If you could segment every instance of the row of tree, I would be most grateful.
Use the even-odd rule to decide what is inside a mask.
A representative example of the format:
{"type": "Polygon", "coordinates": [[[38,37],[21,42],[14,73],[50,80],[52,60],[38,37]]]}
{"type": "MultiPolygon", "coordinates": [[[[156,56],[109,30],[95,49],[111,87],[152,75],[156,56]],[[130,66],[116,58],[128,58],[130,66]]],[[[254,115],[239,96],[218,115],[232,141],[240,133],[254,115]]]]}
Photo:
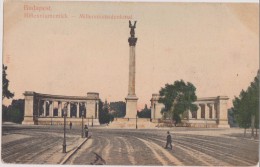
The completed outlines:
{"type": "Polygon", "coordinates": [[[257,129],[259,129],[259,71],[258,73],[258,77],[255,77],[254,80],[247,89],[248,90],[242,90],[240,93],[239,97],[235,97],[233,101],[233,106],[231,110],[233,111],[236,120],[239,126],[240,127],[245,129],[244,134],[245,136],[246,132],[246,129],[251,127],[251,137],[255,137],[257,136],[257,129]],[[254,133],[254,129],[255,131],[256,133],[254,133]]]}
{"type": "Polygon", "coordinates": [[[22,123],[22,122],[24,118],[24,100],[22,99],[15,100],[16,99],[12,100],[12,101],[11,105],[8,106],[2,105],[2,118],[3,122],[7,122],[22,123]]]}
{"type": "Polygon", "coordinates": [[[148,108],[146,103],[145,106],[142,110],[137,112],[138,119],[139,118],[151,118],[151,109],[148,108]]]}

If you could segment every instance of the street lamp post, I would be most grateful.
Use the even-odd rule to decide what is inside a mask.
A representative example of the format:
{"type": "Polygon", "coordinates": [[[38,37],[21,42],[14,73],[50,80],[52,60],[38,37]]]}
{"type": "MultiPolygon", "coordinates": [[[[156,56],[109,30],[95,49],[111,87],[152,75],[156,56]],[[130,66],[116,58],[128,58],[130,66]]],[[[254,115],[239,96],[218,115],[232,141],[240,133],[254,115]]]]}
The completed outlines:
{"type": "Polygon", "coordinates": [[[82,109],[82,116],[81,114],[82,118],[82,138],[84,138],[84,122],[83,124],[84,111],[82,109]]]}
{"type": "Polygon", "coordinates": [[[66,121],[67,111],[67,107],[66,105],[63,112],[64,112],[63,116],[64,114],[64,134],[63,147],[63,153],[66,153],[66,121]]]}
{"type": "Polygon", "coordinates": [[[92,128],[93,126],[93,114],[92,116],[92,128]]]}
{"type": "Polygon", "coordinates": [[[137,113],[136,116],[136,129],[138,129],[137,122],[137,113]]]}

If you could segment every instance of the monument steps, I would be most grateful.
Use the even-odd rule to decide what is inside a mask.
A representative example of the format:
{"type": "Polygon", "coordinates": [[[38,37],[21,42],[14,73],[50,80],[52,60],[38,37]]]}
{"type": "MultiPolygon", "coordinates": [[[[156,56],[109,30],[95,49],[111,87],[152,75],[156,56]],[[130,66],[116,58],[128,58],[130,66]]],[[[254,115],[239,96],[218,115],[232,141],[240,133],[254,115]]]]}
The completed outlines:
{"type": "MultiPolygon", "coordinates": [[[[135,129],[136,127],[136,120],[134,117],[133,119],[129,118],[118,118],[113,121],[113,122],[109,124],[108,128],[117,128],[115,129],[120,128],[131,129],[135,129]]],[[[146,118],[138,118],[137,121],[137,128],[140,129],[144,129],[155,128],[157,124],[152,122],[151,122],[149,118],[148,119],[146,118]]]]}

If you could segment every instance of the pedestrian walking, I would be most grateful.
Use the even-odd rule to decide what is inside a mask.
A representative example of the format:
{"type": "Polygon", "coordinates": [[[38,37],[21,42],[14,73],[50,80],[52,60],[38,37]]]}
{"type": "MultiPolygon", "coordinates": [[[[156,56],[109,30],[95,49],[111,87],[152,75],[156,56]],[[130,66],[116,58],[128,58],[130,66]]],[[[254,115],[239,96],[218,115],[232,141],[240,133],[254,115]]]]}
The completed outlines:
{"type": "Polygon", "coordinates": [[[69,123],[70,129],[71,131],[72,128],[72,122],[69,123]]]}
{"type": "Polygon", "coordinates": [[[85,133],[85,137],[88,137],[88,126],[86,124],[84,128],[85,133]]]}
{"type": "Polygon", "coordinates": [[[170,145],[170,149],[172,149],[172,139],[170,134],[168,130],[167,135],[167,139],[165,140],[167,140],[165,148],[166,150],[168,147],[168,145],[170,145]]]}

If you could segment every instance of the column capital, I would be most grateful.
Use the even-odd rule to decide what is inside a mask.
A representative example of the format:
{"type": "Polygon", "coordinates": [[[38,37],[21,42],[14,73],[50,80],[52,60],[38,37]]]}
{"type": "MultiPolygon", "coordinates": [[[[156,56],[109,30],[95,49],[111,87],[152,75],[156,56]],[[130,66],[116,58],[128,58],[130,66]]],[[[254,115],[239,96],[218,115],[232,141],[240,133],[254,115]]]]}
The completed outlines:
{"type": "Polygon", "coordinates": [[[208,103],[207,105],[210,107],[214,106],[214,103],[208,103]]]}

